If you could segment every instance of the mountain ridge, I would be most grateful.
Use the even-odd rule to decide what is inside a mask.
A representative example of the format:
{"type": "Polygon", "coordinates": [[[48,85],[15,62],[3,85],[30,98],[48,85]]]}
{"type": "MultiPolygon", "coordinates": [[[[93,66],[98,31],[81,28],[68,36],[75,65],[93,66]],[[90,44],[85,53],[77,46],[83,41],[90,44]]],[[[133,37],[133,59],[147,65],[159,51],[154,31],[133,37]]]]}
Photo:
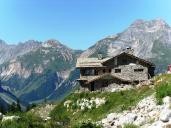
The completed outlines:
{"type": "Polygon", "coordinates": [[[8,87],[11,91],[21,99],[30,102],[41,102],[45,99],[52,100],[58,100],[62,98],[70,92],[76,85],[75,81],[79,75],[79,71],[75,69],[76,61],[78,57],[97,57],[97,53],[101,53],[105,56],[113,56],[120,53],[124,49],[127,47],[132,47],[136,56],[146,59],[155,63],[157,68],[156,73],[165,72],[167,67],[167,65],[171,63],[171,58],[169,57],[171,53],[171,27],[164,21],[160,19],[148,21],[142,20],[138,20],[134,22],[126,29],[124,31],[117,34],[108,36],[98,41],[93,45],[84,51],[80,50],[75,50],[68,47],[57,40],[52,39],[42,42],[31,40],[25,43],[21,43],[16,46],[11,44],[7,49],[5,42],[1,40],[0,46],[0,64],[0,76],[4,87],[8,87]]]}
{"type": "Polygon", "coordinates": [[[147,21],[143,20],[138,20],[134,22],[126,29],[122,32],[117,34],[106,37],[99,41],[94,45],[86,50],[81,54],[81,57],[96,57],[99,52],[104,54],[104,56],[113,56],[120,53],[121,51],[127,47],[132,47],[134,50],[134,54],[139,57],[149,60],[155,63],[157,67],[158,72],[163,72],[167,69],[167,65],[171,63],[171,59],[170,61],[169,56],[171,49],[170,50],[171,42],[171,28],[164,20],[158,19],[156,20],[147,21]],[[160,58],[166,59],[165,63],[167,63],[165,65],[161,65],[162,61],[160,58]],[[153,50],[158,48],[158,51],[153,50]],[[161,45],[159,50],[159,48],[158,43],[160,46],[161,45]],[[160,52],[164,53],[162,54],[158,53],[160,52]]]}
{"type": "Polygon", "coordinates": [[[67,93],[74,87],[75,83],[70,74],[71,74],[75,71],[75,67],[76,59],[82,51],[80,50],[74,50],[70,48],[69,48],[58,41],[53,39],[54,40],[48,40],[44,42],[38,43],[39,45],[35,47],[34,41],[30,42],[26,42],[29,43],[29,44],[22,44],[23,48],[24,46],[28,47],[32,47],[30,44],[33,44],[33,47],[30,51],[25,53],[21,55],[16,56],[16,58],[10,60],[0,65],[0,75],[2,82],[2,86],[10,88],[10,91],[22,100],[29,102],[34,102],[43,101],[44,99],[51,100],[61,99],[67,93]],[[56,93],[58,94],[53,94],[56,93]]]}

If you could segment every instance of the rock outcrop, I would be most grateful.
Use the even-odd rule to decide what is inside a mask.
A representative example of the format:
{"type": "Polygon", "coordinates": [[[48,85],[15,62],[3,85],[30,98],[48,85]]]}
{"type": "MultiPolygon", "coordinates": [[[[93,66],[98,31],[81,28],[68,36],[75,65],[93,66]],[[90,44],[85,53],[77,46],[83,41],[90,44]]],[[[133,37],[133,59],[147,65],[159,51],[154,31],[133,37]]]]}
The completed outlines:
{"type": "Polygon", "coordinates": [[[170,125],[171,127],[171,111],[170,107],[171,103],[171,98],[169,97],[165,97],[163,100],[164,105],[157,105],[156,102],[154,95],[154,94],[150,96],[145,98],[138,103],[136,107],[135,107],[130,110],[124,111],[121,113],[110,113],[106,118],[102,119],[99,123],[104,127],[113,128],[122,127],[126,124],[133,124],[139,126],[143,128],[165,128],[165,127],[170,125]]]}

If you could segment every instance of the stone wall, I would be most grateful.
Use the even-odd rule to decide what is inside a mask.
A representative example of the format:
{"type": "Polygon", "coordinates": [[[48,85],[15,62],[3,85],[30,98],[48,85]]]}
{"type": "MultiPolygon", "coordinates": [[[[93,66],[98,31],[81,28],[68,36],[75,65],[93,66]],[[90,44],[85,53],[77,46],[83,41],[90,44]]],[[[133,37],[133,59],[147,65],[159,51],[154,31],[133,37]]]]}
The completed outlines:
{"type": "MultiPolygon", "coordinates": [[[[120,88],[124,89],[126,85],[126,89],[128,85],[126,84],[120,83],[122,82],[114,79],[113,80],[105,79],[100,79],[102,80],[98,80],[93,83],[94,85],[94,91],[107,91],[112,92],[110,91],[118,90],[120,88]]],[[[91,85],[92,87],[91,83],[89,84],[84,85],[86,84],[84,84],[80,85],[79,91],[82,92],[91,91],[91,85]]],[[[129,86],[131,86],[130,84],[129,86]]]]}
{"type": "Polygon", "coordinates": [[[154,76],[154,70],[155,68],[142,61],[141,61],[138,59],[134,57],[133,57],[123,54],[123,55],[116,57],[110,60],[104,64],[104,65],[113,69],[113,74],[117,76],[118,76],[123,79],[131,80],[140,81],[147,80],[149,77],[149,73],[151,77],[154,76]],[[121,73],[117,73],[115,74],[114,69],[117,69],[115,68],[120,68],[122,70],[121,73]],[[134,69],[139,69],[137,68],[143,69],[143,72],[134,72],[134,69]]]}
{"type": "Polygon", "coordinates": [[[122,79],[134,81],[141,81],[148,80],[148,68],[141,65],[135,64],[131,64],[127,65],[121,65],[116,67],[112,69],[112,74],[116,76],[121,78],[122,79]],[[121,69],[121,72],[119,73],[115,73],[115,69],[121,69]],[[144,71],[133,71],[136,69],[141,69],[144,71]]]}
{"type": "MultiPolygon", "coordinates": [[[[103,86],[101,82],[101,84],[95,83],[95,91],[99,91],[104,92],[102,91],[111,92],[116,92],[120,91],[127,90],[135,88],[135,86],[130,84],[118,84],[114,82],[115,83],[111,83],[104,87],[104,84],[103,86]]],[[[81,86],[80,87],[78,91],[79,92],[89,92],[90,90],[90,85],[89,85],[85,87],[81,86]]]]}

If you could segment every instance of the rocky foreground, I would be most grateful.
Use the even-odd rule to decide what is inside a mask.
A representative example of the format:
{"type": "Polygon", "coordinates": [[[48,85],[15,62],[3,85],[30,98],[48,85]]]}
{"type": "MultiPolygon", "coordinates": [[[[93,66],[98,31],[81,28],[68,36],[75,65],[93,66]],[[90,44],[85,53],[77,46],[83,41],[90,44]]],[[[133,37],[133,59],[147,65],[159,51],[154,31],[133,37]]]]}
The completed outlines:
{"type": "Polygon", "coordinates": [[[130,110],[124,111],[121,113],[111,113],[107,115],[108,116],[97,123],[101,124],[103,127],[108,128],[115,128],[122,127],[126,124],[133,124],[141,127],[142,128],[166,128],[171,127],[171,106],[170,108],[171,102],[171,97],[166,96],[168,97],[163,98],[163,105],[158,105],[156,104],[156,100],[154,94],[150,96],[145,98],[138,103],[136,107],[135,107],[130,110]]]}

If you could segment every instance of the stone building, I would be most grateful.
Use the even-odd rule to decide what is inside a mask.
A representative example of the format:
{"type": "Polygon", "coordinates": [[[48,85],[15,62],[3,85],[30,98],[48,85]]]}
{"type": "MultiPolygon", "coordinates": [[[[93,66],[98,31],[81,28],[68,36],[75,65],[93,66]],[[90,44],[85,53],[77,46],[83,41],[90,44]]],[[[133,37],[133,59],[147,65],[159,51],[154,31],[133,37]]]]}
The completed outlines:
{"type": "Polygon", "coordinates": [[[104,58],[100,55],[96,58],[78,58],[76,66],[80,71],[80,77],[78,80],[80,84],[82,89],[87,90],[93,91],[100,90],[104,90],[109,89],[109,85],[114,84],[120,85],[137,83],[148,80],[150,78],[154,76],[155,65],[152,63],[146,60],[137,57],[133,55],[133,53],[129,51],[125,51],[113,57],[108,58],[104,58]]]}

